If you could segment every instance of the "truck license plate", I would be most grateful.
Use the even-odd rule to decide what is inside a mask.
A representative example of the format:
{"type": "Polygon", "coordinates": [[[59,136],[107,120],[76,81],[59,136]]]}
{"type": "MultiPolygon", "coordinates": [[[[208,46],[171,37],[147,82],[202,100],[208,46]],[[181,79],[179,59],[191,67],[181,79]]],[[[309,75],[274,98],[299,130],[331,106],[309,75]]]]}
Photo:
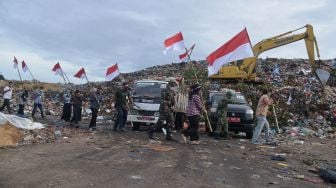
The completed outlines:
{"type": "Polygon", "coordinates": [[[238,117],[229,117],[228,120],[228,122],[240,122],[240,118],[238,117]]]}

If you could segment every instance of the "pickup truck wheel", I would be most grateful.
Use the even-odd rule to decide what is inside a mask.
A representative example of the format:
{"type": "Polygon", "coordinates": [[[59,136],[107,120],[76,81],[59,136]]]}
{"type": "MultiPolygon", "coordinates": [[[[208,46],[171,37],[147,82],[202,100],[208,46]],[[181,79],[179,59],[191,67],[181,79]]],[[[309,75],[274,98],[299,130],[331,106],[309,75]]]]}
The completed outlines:
{"type": "Polygon", "coordinates": [[[140,129],[141,123],[137,122],[133,122],[133,125],[132,130],[135,131],[139,131],[140,129]]]}
{"type": "Polygon", "coordinates": [[[248,139],[252,139],[253,133],[254,132],[246,132],[246,138],[248,139]]]}

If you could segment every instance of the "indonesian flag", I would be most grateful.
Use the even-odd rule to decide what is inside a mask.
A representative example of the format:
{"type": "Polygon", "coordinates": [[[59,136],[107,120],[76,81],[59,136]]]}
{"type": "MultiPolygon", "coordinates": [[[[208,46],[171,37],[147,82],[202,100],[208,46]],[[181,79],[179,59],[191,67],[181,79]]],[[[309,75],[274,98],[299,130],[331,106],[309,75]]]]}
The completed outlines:
{"type": "Polygon", "coordinates": [[[25,73],[26,72],[28,71],[28,67],[25,62],[26,61],[22,61],[22,69],[25,73]]]}
{"type": "Polygon", "coordinates": [[[212,53],[207,57],[208,65],[208,75],[210,76],[217,73],[222,66],[234,61],[254,56],[248,34],[246,28],[243,30],[235,36],[222,46],[212,53]]]}
{"type": "Polygon", "coordinates": [[[15,63],[13,65],[14,69],[17,69],[18,65],[18,62],[15,56],[14,57],[13,63],[15,63]]]}
{"type": "Polygon", "coordinates": [[[166,49],[165,49],[164,53],[168,53],[166,52],[172,50],[174,51],[178,50],[182,50],[186,48],[184,42],[183,36],[181,32],[178,33],[173,36],[169,38],[164,41],[164,45],[166,49]]]}
{"type": "Polygon", "coordinates": [[[112,66],[107,69],[106,75],[106,79],[107,81],[111,81],[112,80],[120,74],[119,69],[117,64],[116,64],[112,66]]]}
{"type": "Polygon", "coordinates": [[[183,61],[189,56],[187,55],[190,55],[195,46],[195,44],[193,44],[191,48],[188,50],[186,50],[186,52],[180,55],[179,56],[180,60],[183,61]]]}
{"type": "Polygon", "coordinates": [[[84,79],[85,77],[86,72],[85,72],[84,68],[82,68],[73,76],[81,79],[84,79]]]}
{"type": "Polygon", "coordinates": [[[62,76],[63,75],[63,71],[59,63],[59,62],[56,64],[55,64],[52,70],[53,71],[55,72],[55,75],[59,75],[62,76]]]}

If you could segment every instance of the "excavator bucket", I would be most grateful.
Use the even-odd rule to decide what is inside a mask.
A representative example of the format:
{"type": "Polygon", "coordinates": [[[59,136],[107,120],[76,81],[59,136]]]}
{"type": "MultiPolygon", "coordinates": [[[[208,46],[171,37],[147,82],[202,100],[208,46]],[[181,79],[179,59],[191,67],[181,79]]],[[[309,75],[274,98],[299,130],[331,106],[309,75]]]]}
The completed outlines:
{"type": "Polygon", "coordinates": [[[330,73],[328,71],[321,69],[316,69],[316,73],[318,78],[323,86],[325,86],[330,76],[330,73]]]}

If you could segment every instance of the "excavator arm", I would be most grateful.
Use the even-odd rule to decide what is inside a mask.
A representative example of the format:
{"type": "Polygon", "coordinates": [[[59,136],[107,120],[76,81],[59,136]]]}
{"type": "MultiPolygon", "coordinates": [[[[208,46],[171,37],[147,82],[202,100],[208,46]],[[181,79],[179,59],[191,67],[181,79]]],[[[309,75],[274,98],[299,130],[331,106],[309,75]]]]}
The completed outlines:
{"type": "Polygon", "coordinates": [[[285,45],[301,40],[305,40],[306,47],[309,59],[310,64],[312,65],[313,69],[315,69],[315,47],[316,49],[317,57],[320,58],[319,52],[315,36],[314,35],[313,28],[310,24],[300,28],[292,31],[287,32],[271,38],[265,39],[254,45],[252,49],[253,49],[254,57],[244,59],[242,63],[238,66],[234,65],[222,67],[218,75],[214,75],[213,78],[236,79],[236,78],[241,79],[255,80],[256,77],[255,70],[257,63],[258,56],[262,53],[269,50],[285,45]],[[307,29],[304,33],[292,34],[296,31],[305,28],[307,29]]]}

